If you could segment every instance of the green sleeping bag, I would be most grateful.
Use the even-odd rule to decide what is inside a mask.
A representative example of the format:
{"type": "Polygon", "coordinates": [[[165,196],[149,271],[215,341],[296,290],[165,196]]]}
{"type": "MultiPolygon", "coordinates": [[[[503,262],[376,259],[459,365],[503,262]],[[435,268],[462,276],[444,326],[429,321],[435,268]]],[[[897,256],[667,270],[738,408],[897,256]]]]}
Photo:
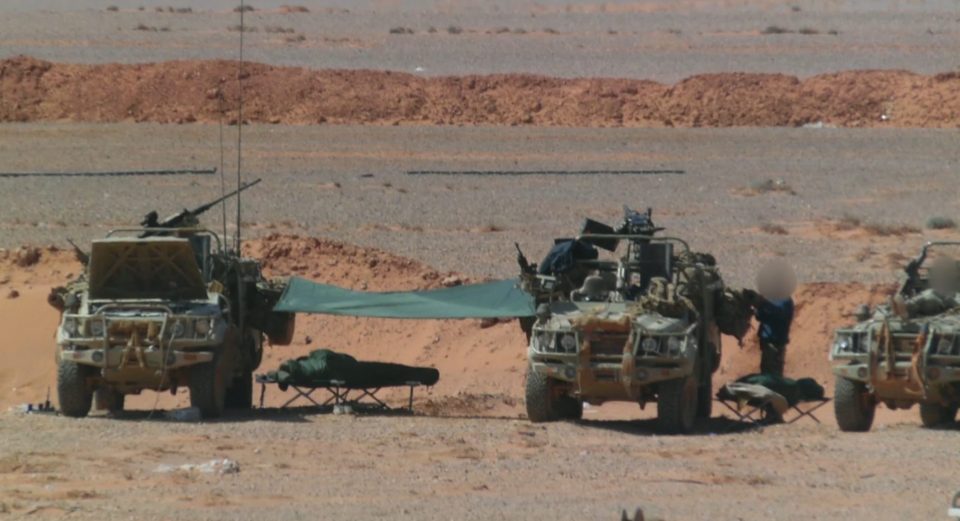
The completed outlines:
{"type": "MultiPolygon", "coordinates": [[[[820,400],[824,398],[824,388],[811,378],[792,379],[769,374],[751,374],[738,379],[737,382],[763,386],[783,396],[791,406],[803,401],[820,400]]],[[[720,398],[727,399],[735,399],[735,397],[725,395],[722,388],[720,398]]]]}
{"type": "Polygon", "coordinates": [[[439,379],[439,372],[436,368],[422,367],[415,367],[398,364],[377,362],[362,362],[349,355],[326,349],[318,349],[305,356],[283,362],[277,371],[267,373],[267,377],[282,385],[313,386],[322,386],[333,380],[345,382],[340,387],[363,388],[401,386],[411,382],[418,382],[424,385],[434,385],[439,379]]]}

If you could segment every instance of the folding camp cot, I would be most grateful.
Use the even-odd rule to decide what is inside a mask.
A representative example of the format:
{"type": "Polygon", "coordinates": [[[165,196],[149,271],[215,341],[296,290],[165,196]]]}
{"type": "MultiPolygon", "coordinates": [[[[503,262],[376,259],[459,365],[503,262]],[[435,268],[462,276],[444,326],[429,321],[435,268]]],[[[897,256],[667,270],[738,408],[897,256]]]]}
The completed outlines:
{"type": "Polygon", "coordinates": [[[791,404],[780,394],[760,385],[756,385],[734,382],[724,386],[718,391],[716,400],[732,413],[738,421],[758,428],[768,424],[771,419],[772,412],[779,411],[784,423],[792,424],[804,418],[809,418],[817,423],[821,423],[815,413],[818,409],[831,402],[831,398],[823,397],[808,399],[800,398],[791,404]]]}
{"type": "Polygon", "coordinates": [[[319,407],[349,405],[357,409],[372,410],[391,410],[390,406],[376,394],[383,389],[391,387],[409,387],[407,410],[412,410],[414,388],[421,386],[433,386],[439,379],[439,371],[429,367],[415,367],[392,363],[376,362],[361,362],[349,355],[325,349],[317,349],[306,355],[280,363],[280,369],[256,376],[256,382],[261,385],[260,404],[262,409],[267,385],[274,384],[284,391],[291,387],[296,394],[286,401],[281,408],[303,399],[319,407]],[[321,403],[311,395],[318,390],[326,391],[330,396],[321,403]]]}
{"type": "Polygon", "coordinates": [[[383,411],[396,410],[376,395],[383,389],[393,387],[409,387],[408,399],[404,410],[412,412],[413,404],[414,388],[432,385],[431,383],[416,381],[384,381],[374,385],[365,384],[353,385],[344,380],[334,380],[314,381],[297,384],[279,382],[274,374],[262,374],[256,376],[256,382],[261,385],[259,405],[263,409],[267,384],[276,384],[281,391],[291,389],[296,393],[279,407],[285,408],[300,400],[307,401],[320,408],[331,406],[342,406],[347,405],[358,410],[383,411]],[[313,395],[318,390],[325,391],[330,395],[320,403],[313,395]]]}

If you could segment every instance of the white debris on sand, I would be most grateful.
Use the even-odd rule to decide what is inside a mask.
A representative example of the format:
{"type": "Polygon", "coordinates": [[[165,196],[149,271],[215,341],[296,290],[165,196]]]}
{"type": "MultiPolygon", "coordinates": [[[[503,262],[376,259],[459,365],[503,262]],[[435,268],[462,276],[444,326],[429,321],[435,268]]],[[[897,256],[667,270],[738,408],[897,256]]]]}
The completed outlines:
{"type": "Polygon", "coordinates": [[[226,459],[216,459],[200,464],[184,464],[180,465],[160,464],[153,472],[162,473],[185,472],[190,473],[195,472],[205,474],[232,474],[240,472],[239,464],[234,460],[226,459]]]}

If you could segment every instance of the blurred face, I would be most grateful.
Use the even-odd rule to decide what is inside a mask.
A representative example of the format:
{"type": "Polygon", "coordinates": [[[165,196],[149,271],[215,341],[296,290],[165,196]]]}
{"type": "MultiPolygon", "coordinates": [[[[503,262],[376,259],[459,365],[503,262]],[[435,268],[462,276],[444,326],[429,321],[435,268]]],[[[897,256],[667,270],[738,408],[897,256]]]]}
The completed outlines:
{"type": "Polygon", "coordinates": [[[774,259],[765,264],[760,270],[757,277],[757,291],[765,298],[769,300],[781,300],[789,298],[796,288],[797,282],[795,274],[791,266],[784,259],[774,259]]]}
{"type": "Polygon", "coordinates": [[[949,257],[940,257],[935,260],[931,266],[929,274],[930,287],[939,293],[948,294],[957,292],[960,287],[960,271],[958,268],[957,261],[949,257]]]}

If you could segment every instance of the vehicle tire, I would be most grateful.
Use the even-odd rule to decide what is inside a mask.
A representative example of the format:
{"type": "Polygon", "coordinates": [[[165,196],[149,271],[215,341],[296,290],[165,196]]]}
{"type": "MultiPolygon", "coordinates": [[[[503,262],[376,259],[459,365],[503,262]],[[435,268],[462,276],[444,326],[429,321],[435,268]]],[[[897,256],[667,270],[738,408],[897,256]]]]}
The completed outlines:
{"type": "Polygon", "coordinates": [[[560,419],[560,404],[557,398],[550,378],[528,368],[525,389],[525,400],[527,415],[530,421],[535,423],[556,421],[560,419]]]}
{"type": "Polygon", "coordinates": [[[253,405],[253,376],[252,371],[243,371],[242,375],[235,378],[230,387],[226,390],[225,403],[225,407],[229,409],[250,409],[253,405]]]}
{"type": "Polygon", "coordinates": [[[64,416],[80,418],[88,415],[92,404],[93,392],[87,381],[87,377],[90,373],[89,368],[71,361],[61,360],[58,365],[57,384],[58,398],[61,412],[64,416]]]}
{"type": "Polygon", "coordinates": [[[692,375],[683,378],[665,381],[659,384],[657,403],[657,426],[659,431],[666,434],[685,434],[692,431],[698,411],[698,398],[699,392],[697,378],[692,375]]]}
{"type": "Polygon", "coordinates": [[[125,395],[117,391],[110,389],[102,388],[95,391],[94,396],[94,401],[97,409],[111,413],[123,412],[124,408],[125,395]]]}
{"type": "Polygon", "coordinates": [[[942,405],[938,403],[933,404],[927,403],[920,403],[920,415],[923,426],[927,428],[940,428],[948,425],[954,422],[958,408],[955,404],[947,406],[942,405]]]}
{"type": "Polygon", "coordinates": [[[838,376],[836,383],[834,402],[835,415],[839,428],[845,432],[864,432],[869,431],[873,423],[876,406],[875,402],[869,394],[864,383],[844,378],[838,376]]]}
{"type": "Polygon", "coordinates": [[[558,400],[558,404],[559,414],[562,419],[571,420],[580,420],[583,416],[583,402],[578,398],[567,396],[561,396],[558,400]]]}
{"type": "Polygon", "coordinates": [[[203,418],[216,418],[222,415],[225,404],[226,386],[222,368],[221,357],[216,353],[214,359],[209,362],[196,365],[190,368],[188,380],[189,385],[191,406],[198,408],[203,418]]]}

